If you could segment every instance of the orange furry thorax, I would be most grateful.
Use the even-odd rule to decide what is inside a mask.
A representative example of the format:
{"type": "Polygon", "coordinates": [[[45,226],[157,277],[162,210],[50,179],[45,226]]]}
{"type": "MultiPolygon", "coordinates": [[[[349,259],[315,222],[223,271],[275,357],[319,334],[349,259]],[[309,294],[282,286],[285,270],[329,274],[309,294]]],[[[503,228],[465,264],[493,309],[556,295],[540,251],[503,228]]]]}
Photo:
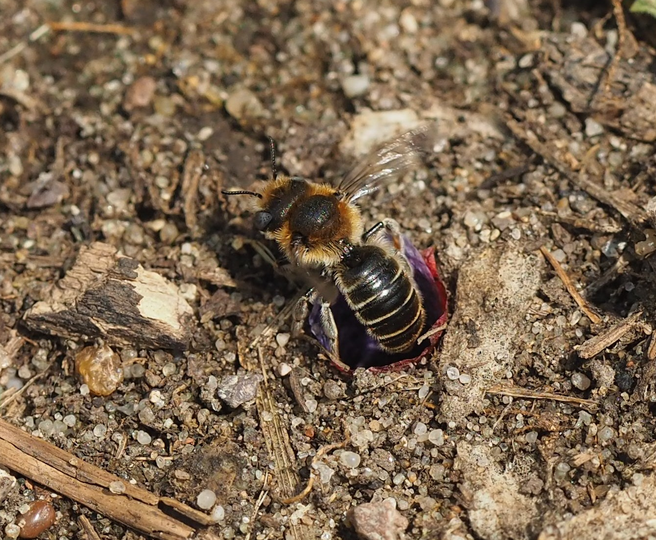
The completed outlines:
{"type": "Polygon", "coordinates": [[[280,219],[275,227],[265,232],[266,237],[275,240],[289,260],[297,265],[315,267],[329,267],[338,263],[345,245],[358,243],[364,229],[359,209],[354,204],[342,199],[339,192],[330,185],[284,176],[280,176],[268,183],[262,193],[262,199],[256,201],[260,210],[272,213],[280,219]],[[312,207],[312,202],[320,200],[330,211],[322,212],[312,207]],[[304,227],[293,226],[300,221],[304,227]]]}

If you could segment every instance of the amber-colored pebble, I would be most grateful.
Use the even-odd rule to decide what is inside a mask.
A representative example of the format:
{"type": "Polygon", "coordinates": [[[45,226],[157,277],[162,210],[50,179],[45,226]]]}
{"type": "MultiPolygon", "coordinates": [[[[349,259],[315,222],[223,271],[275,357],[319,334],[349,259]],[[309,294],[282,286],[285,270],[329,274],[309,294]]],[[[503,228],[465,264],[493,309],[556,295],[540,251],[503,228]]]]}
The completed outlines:
{"type": "Polygon", "coordinates": [[[83,383],[87,384],[91,393],[95,395],[103,396],[107,396],[113,393],[118,387],[124,379],[124,372],[120,357],[109,347],[104,345],[97,347],[86,347],[77,353],[75,359],[76,372],[83,383]]]}
{"type": "Polygon", "coordinates": [[[38,500],[33,503],[29,509],[21,518],[18,525],[21,527],[20,538],[32,539],[37,537],[53,525],[56,519],[56,513],[52,504],[48,501],[38,500]]]}

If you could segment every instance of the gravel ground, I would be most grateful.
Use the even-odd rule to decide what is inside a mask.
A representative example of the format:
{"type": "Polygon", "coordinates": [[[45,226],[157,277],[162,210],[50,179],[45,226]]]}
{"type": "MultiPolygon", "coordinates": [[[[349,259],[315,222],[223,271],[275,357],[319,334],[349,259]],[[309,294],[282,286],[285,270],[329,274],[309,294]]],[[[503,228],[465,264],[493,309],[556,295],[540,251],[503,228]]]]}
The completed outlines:
{"type": "MultiPolygon", "coordinates": [[[[487,6],[480,0],[328,1],[129,0],[101,2],[5,0],[0,4],[0,54],[23,42],[27,46],[0,61],[0,417],[158,495],[177,499],[212,515],[214,538],[428,539],[643,538],[656,535],[656,506],[650,500],[655,451],[656,345],[652,335],[656,262],[656,78],[643,18],[634,42],[618,33],[610,4],[509,1],[487,6]],[[292,320],[279,317],[300,290],[266,263],[257,249],[247,200],[220,196],[221,188],[257,188],[270,174],[267,135],[277,140],[279,168],[285,173],[329,181],[337,180],[365,151],[392,134],[427,122],[435,125],[437,140],[424,168],[361,202],[367,223],[393,217],[419,248],[434,247],[449,294],[450,322],[438,350],[419,365],[399,372],[342,374],[331,365],[313,340],[290,337],[292,320]],[[22,317],[38,301],[48,301],[84,246],[98,240],[172,282],[194,313],[188,346],[182,351],[148,349],[139,342],[100,350],[122,374],[104,397],[75,372],[83,347],[103,345],[82,336],[40,334],[27,328],[22,317]],[[108,32],[74,31],[73,21],[118,25],[108,32]],[[578,305],[552,264],[563,270],[588,304],[578,305]],[[285,490],[300,491],[314,477],[311,492],[290,502],[285,490]],[[65,23],[39,35],[31,34],[49,20],[65,23]],[[246,346],[266,329],[258,355],[246,346]],[[286,448],[289,472],[281,469],[276,456],[286,448]],[[594,336],[606,337],[616,327],[616,337],[596,348],[594,336]],[[287,435],[277,442],[268,425],[274,422],[287,435]],[[619,41],[625,41],[622,58],[610,63],[619,41]]],[[[79,516],[86,516],[101,538],[139,538],[138,534],[66,498],[52,498],[58,520],[41,538],[81,538],[79,516]]],[[[50,490],[16,475],[0,476],[0,524],[7,538],[17,535],[16,525],[34,499],[51,497],[50,490]]]]}

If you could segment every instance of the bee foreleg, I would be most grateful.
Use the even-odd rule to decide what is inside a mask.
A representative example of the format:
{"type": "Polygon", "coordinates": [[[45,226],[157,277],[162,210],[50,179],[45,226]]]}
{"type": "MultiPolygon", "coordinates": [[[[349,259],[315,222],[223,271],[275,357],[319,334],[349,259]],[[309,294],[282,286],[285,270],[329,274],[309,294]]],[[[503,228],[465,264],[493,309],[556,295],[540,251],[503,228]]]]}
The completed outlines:
{"type": "Polygon", "coordinates": [[[309,300],[312,294],[314,294],[313,289],[311,289],[301,296],[295,304],[292,315],[291,330],[291,337],[296,338],[303,336],[303,329],[309,313],[309,300]]]}
{"type": "Polygon", "coordinates": [[[338,329],[334,319],[330,304],[325,302],[321,302],[320,309],[320,320],[323,331],[328,338],[335,344],[333,349],[337,350],[338,329]]]}

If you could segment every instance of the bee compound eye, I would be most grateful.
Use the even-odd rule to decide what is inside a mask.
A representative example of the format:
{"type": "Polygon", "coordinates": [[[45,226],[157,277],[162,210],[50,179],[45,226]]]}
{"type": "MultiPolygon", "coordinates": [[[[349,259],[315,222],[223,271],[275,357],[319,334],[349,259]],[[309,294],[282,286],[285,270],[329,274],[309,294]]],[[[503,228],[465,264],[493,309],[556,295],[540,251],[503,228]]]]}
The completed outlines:
{"type": "Polygon", "coordinates": [[[257,229],[261,231],[267,228],[271,222],[273,218],[272,214],[268,212],[264,211],[260,211],[255,214],[254,219],[254,224],[257,229]]]}

